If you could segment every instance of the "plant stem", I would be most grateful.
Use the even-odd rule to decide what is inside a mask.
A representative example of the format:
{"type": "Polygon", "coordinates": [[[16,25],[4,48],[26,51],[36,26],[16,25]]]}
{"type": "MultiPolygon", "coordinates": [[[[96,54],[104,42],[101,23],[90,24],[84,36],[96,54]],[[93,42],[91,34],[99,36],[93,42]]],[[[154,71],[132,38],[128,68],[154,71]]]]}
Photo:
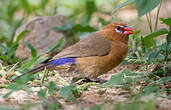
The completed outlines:
{"type": "Polygon", "coordinates": [[[45,84],[44,83],[45,78],[48,76],[48,70],[45,68],[43,72],[43,76],[41,80],[41,85],[45,84]]]}
{"type": "Polygon", "coordinates": [[[165,56],[164,60],[166,63],[167,64],[168,52],[168,43],[166,41],[166,45],[165,56]]]}
{"type": "Polygon", "coordinates": [[[152,28],[149,18],[147,13],[146,15],[147,20],[150,30],[150,32],[152,32],[152,28]]]}
{"type": "Polygon", "coordinates": [[[146,49],[145,46],[143,38],[143,36],[141,36],[141,42],[142,54],[143,58],[145,55],[146,50],[144,49],[146,49]]]}
{"type": "Polygon", "coordinates": [[[155,28],[153,29],[157,30],[158,24],[159,13],[161,8],[162,0],[161,1],[158,8],[157,13],[156,21],[155,24],[155,28]]]}
{"type": "MultiPolygon", "coordinates": [[[[166,43],[165,56],[164,60],[166,63],[167,65],[168,59],[168,47],[169,45],[167,41],[166,43]]],[[[171,31],[171,25],[169,28],[169,31],[171,31]]],[[[169,34],[169,33],[168,32],[168,34],[169,34]]]]}
{"type": "Polygon", "coordinates": [[[147,78],[149,72],[148,69],[148,63],[149,65],[148,61],[145,65],[145,72],[146,70],[145,74],[147,78]]]}
{"type": "Polygon", "coordinates": [[[152,29],[152,21],[151,12],[149,12],[149,15],[150,19],[149,17],[151,29],[152,29]]]}

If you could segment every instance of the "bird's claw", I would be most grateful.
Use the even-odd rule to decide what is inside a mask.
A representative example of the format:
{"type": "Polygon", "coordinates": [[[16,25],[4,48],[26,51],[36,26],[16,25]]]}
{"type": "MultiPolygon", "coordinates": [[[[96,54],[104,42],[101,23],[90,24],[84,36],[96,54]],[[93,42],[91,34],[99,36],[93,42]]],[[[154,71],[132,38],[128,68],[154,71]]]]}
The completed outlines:
{"type": "Polygon", "coordinates": [[[102,84],[107,82],[108,81],[100,78],[96,78],[95,80],[88,79],[90,78],[86,78],[83,80],[81,81],[86,83],[90,82],[93,82],[102,84]]]}
{"type": "Polygon", "coordinates": [[[107,82],[108,81],[100,78],[96,78],[95,82],[98,83],[102,84],[107,82]]]}

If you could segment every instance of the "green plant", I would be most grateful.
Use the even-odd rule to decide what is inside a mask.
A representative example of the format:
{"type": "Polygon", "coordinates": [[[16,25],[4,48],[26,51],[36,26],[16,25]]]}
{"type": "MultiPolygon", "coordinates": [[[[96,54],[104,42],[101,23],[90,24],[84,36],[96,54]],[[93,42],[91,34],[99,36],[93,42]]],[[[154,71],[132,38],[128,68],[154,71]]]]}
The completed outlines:
{"type": "MultiPolygon", "coordinates": [[[[112,12],[114,13],[119,9],[123,7],[131,4],[135,4],[139,17],[146,15],[147,22],[149,26],[150,33],[149,34],[144,36],[140,35],[140,32],[137,31],[131,38],[133,40],[133,44],[131,56],[128,57],[137,59],[137,62],[142,62],[146,63],[146,69],[148,73],[148,71],[147,66],[148,68],[148,64],[154,63],[155,64],[161,64],[166,66],[164,62],[168,63],[168,56],[171,52],[170,51],[170,41],[171,37],[169,37],[170,35],[170,28],[169,30],[165,28],[157,29],[158,26],[159,14],[162,3],[162,0],[129,0],[116,7],[115,10],[112,12]],[[154,28],[153,28],[152,24],[152,20],[151,11],[155,8],[157,7],[158,5],[157,13],[156,11],[156,16],[154,28]],[[162,35],[166,35],[166,42],[162,43],[162,44],[156,39],[155,38],[162,35]]],[[[169,27],[170,27],[170,18],[161,18],[160,21],[161,21],[169,27]]]]}

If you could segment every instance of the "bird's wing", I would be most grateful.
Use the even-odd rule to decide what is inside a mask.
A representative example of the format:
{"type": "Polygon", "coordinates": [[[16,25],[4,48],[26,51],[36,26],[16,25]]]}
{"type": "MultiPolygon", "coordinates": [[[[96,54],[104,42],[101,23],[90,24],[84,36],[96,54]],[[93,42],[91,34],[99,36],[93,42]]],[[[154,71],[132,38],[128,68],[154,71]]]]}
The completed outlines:
{"type": "Polygon", "coordinates": [[[55,59],[63,57],[72,57],[76,58],[80,57],[97,56],[102,56],[106,55],[110,52],[111,46],[111,45],[110,41],[103,36],[97,33],[93,33],[89,35],[89,36],[75,44],[65,49],[55,56],[54,57],[53,59],[55,59]]]}

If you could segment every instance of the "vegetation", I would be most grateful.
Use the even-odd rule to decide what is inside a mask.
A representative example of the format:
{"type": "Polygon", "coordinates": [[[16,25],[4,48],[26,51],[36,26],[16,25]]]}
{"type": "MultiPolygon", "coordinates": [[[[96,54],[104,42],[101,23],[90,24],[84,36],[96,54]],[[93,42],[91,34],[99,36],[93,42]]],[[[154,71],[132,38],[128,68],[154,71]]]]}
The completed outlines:
{"type": "MultiPolygon", "coordinates": [[[[108,0],[108,2],[112,4],[113,7],[105,10],[101,9],[98,5],[99,1],[95,0],[67,0],[62,2],[59,0],[41,0],[37,1],[33,0],[5,0],[0,2],[0,42],[0,71],[1,83],[0,85],[1,89],[7,88],[10,91],[2,97],[6,99],[14,92],[20,90],[26,91],[29,95],[35,93],[30,88],[34,86],[38,86],[41,88],[37,93],[37,97],[42,101],[42,105],[50,110],[55,109],[62,109],[60,101],[53,101],[56,103],[49,103],[49,97],[55,97],[58,92],[59,96],[72,103],[77,103],[77,99],[80,98],[83,93],[87,91],[89,86],[96,86],[100,88],[119,88],[129,93],[126,100],[111,104],[113,110],[154,110],[158,107],[155,101],[158,97],[163,97],[168,99],[171,98],[171,73],[168,71],[171,71],[171,18],[160,18],[159,15],[162,4],[164,0],[127,0],[129,1],[121,0],[108,0]],[[129,69],[125,69],[120,73],[112,76],[109,81],[103,84],[89,83],[78,85],[70,84],[61,77],[59,75],[57,71],[54,76],[54,72],[47,72],[47,69],[39,74],[33,75],[27,74],[20,79],[13,83],[10,82],[11,79],[35,67],[34,66],[47,60],[48,59],[41,56],[37,56],[37,53],[35,49],[31,44],[26,43],[32,54],[32,58],[25,60],[16,57],[15,53],[20,41],[29,31],[25,30],[18,36],[16,41],[14,43],[14,36],[17,28],[32,16],[50,16],[62,13],[66,15],[68,19],[68,21],[66,25],[59,27],[55,27],[52,29],[66,32],[69,37],[76,42],[75,37],[84,35],[88,33],[93,32],[99,29],[104,25],[111,22],[99,17],[98,22],[99,28],[90,25],[94,13],[98,12],[107,15],[112,12],[113,16],[123,7],[135,5],[138,14],[138,18],[145,16],[148,24],[150,33],[146,35],[142,35],[141,30],[137,30],[130,38],[130,52],[121,65],[126,65],[133,64],[143,66],[143,71],[137,72],[129,69]],[[62,84],[59,86],[53,81],[48,81],[48,76],[52,76],[56,78],[62,84]],[[154,8],[157,8],[156,19],[154,20],[151,13],[154,8]],[[160,39],[155,39],[161,35],[166,37],[164,42],[160,42],[160,39]],[[166,25],[167,28],[158,28],[159,22],[166,25]],[[148,69],[152,64],[154,67],[152,71],[148,69]],[[151,97],[152,94],[154,97],[143,100],[144,97],[151,97]]],[[[33,107],[38,102],[29,102],[29,101],[18,108],[23,109],[27,109],[33,107]]],[[[99,105],[93,105],[92,110],[99,110],[108,108],[104,103],[99,105]]],[[[54,51],[61,46],[62,40],[60,40],[56,45],[46,52],[49,53],[54,51]]],[[[110,21],[119,20],[115,15],[110,21]]],[[[13,108],[7,107],[3,109],[11,109],[13,108]]]]}

